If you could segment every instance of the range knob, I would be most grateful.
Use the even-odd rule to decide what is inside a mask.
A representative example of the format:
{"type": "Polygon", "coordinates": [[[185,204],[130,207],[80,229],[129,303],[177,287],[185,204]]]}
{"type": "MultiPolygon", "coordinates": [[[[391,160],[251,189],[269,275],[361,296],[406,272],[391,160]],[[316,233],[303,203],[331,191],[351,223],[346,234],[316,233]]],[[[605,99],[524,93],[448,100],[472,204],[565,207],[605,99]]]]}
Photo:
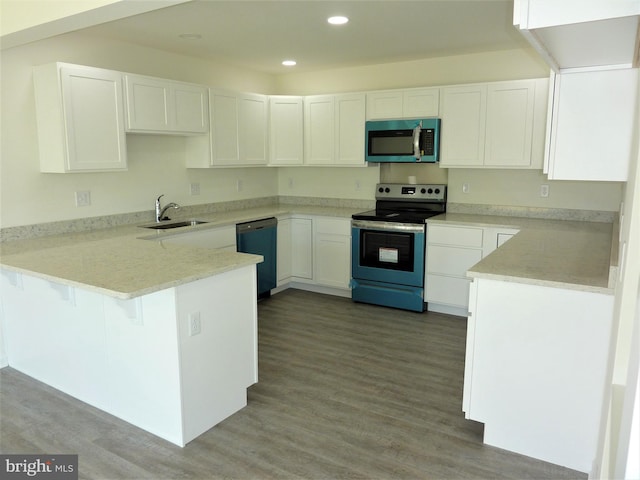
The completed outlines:
{"type": "Polygon", "coordinates": [[[385,188],[385,193],[389,193],[390,192],[390,188],[388,187],[385,188]]]}
{"type": "Polygon", "coordinates": [[[435,191],[436,194],[439,194],[440,193],[440,189],[438,188],[436,188],[435,191]]]}
{"type": "Polygon", "coordinates": [[[421,191],[422,194],[425,194],[426,193],[426,189],[424,188],[422,188],[421,191]]]}
{"type": "Polygon", "coordinates": [[[433,193],[433,189],[431,188],[429,188],[428,191],[429,194],[432,194],[433,193]]]}
{"type": "Polygon", "coordinates": [[[379,187],[378,190],[381,194],[384,190],[383,187],[379,187]]]}

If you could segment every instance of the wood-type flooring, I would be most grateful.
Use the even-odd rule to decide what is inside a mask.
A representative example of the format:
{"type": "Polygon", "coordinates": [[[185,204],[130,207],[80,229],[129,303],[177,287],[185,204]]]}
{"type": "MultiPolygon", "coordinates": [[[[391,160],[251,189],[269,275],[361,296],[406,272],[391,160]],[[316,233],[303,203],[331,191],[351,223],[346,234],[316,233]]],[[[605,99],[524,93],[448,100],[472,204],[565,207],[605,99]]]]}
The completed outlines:
{"type": "Polygon", "coordinates": [[[417,313],[355,303],[348,299],[289,289],[259,303],[259,382],[248,390],[248,406],[188,444],[182,449],[34,380],[9,367],[0,370],[0,449],[1,453],[44,454],[74,453],[79,455],[79,477],[83,479],[459,479],[584,479],[587,475],[482,444],[482,425],[465,419],[461,410],[466,326],[465,318],[429,313],[417,313]]]}

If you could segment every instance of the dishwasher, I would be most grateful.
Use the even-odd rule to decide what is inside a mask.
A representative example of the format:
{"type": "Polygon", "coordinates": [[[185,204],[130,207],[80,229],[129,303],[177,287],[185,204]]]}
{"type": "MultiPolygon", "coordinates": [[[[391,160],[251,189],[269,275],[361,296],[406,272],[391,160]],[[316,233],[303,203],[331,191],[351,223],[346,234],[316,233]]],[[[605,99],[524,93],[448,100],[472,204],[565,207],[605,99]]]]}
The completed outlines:
{"type": "Polygon", "coordinates": [[[273,217],[253,221],[236,224],[236,240],[238,252],[262,255],[265,260],[261,263],[257,264],[257,289],[258,299],[262,299],[270,296],[271,290],[276,287],[277,279],[277,219],[273,217]]]}

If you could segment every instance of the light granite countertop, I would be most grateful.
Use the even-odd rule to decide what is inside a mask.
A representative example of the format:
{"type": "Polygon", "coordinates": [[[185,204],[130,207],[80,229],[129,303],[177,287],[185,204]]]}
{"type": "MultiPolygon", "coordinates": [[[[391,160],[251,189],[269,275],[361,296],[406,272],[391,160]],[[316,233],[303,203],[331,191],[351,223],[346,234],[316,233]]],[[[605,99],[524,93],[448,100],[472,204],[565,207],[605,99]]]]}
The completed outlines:
{"type": "MultiPolygon", "coordinates": [[[[352,214],[364,211],[361,207],[344,207],[309,205],[275,204],[186,217],[178,215],[171,216],[174,221],[196,218],[207,223],[170,230],[144,229],[135,224],[0,243],[0,266],[6,270],[29,274],[56,282],[88,289],[122,299],[132,298],[197,280],[262,261],[262,256],[180,245],[159,241],[176,235],[268,217],[295,214],[350,218],[352,214]]],[[[471,268],[468,276],[584,290],[612,294],[616,268],[612,247],[613,227],[611,223],[539,219],[508,216],[447,213],[429,219],[427,223],[454,224],[474,226],[516,228],[521,230],[516,236],[471,268]]]]}
{"type": "MultiPolygon", "coordinates": [[[[332,216],[348,218],[362,209],[315,206],[293,207],[289,205],[274,205],[226,212],[199,215],[195,218],[208,222],[198,225],[166,230],[144,229],[137,225],[128,225],[94,230],[87,232],[54,235],[0,243],[0,266],[6,270],[30,275],[71,286],[83,288],[117,298],[128,299],[174,287],[262,261],[262,256],[221,250],[178,245],[159,241],[176,235],[273,216],[293,214],[332,216]]],[[[172,221],[184,220],[188,218],[174,215],[172,221]]]]}
{"type": "Polygon", "coordinates": [[[466,274],[472,278],[483,278],[612,294],[617,270],[617,255],[612,255],[612,246],[615,242],[614,225],[610,223],[540,219],[517,217],[446,213],[426,220],[431,224],[465,225],[469,226],[514,228],[521,230],[514,237],[472,267],[466,274]]]}

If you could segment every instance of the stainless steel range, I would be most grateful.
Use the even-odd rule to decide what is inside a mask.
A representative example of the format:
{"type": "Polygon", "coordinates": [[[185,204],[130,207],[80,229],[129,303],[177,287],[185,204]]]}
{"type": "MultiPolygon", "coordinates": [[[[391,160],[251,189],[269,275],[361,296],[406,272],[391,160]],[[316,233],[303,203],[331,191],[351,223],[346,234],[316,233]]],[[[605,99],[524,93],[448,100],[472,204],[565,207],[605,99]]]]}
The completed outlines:
{"type": "Polygon", "coordinates": [[[352,215],[352,299],[357,302],[368,303],[422,312],[425,308],[424,296],[426,228],[425,219],[446,212],[446,185],[438,184],[419,184],[415,185],[393,184],[378,184],[376,194],[376,209],[352,215]]]}

